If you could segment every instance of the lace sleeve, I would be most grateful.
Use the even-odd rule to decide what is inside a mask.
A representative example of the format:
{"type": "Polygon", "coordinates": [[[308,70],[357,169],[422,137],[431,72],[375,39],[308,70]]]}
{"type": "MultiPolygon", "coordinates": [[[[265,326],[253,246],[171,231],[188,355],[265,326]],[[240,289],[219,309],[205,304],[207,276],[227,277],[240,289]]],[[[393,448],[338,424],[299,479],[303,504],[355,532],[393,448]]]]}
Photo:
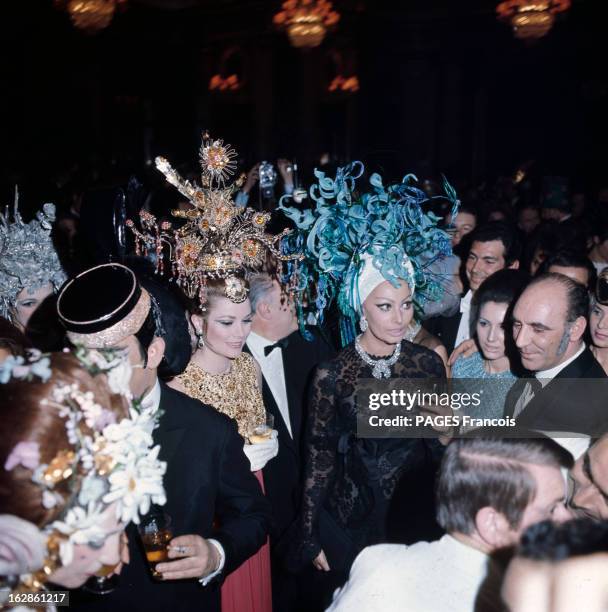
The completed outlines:
{"type": "Polygon", "coordinates": [[[329,367],[320,366],[315,373],[310,394],[306,442],[306,464],[301,516],[301,526],[300,559],[303,564],[315,558],[321,549],[317,533],[317,519],[323,503],[328,486],[331,482],[335,471],[339,435],[337,407],[335,401],[335,389],[336,379],[335,372],[329,367]]]}

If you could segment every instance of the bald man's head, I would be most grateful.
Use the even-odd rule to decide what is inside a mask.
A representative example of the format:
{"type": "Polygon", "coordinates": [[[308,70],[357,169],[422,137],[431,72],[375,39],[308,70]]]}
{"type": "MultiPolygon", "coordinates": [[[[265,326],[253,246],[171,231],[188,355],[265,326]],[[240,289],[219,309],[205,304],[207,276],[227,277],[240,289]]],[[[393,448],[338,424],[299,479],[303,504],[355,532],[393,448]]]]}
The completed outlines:
{"type": "Polygon", "coordinates": [[[564,275],[551,273],[543,275],[533,280],[524,291],[516,303],[513,314],[513,332],[516,345],[521,355],[522,363],[526,369],[536,372],[548,370],[568,360],[580,349],[586,325],[586,317],[589,306],[589,300],[586,288],[564,275]]]}

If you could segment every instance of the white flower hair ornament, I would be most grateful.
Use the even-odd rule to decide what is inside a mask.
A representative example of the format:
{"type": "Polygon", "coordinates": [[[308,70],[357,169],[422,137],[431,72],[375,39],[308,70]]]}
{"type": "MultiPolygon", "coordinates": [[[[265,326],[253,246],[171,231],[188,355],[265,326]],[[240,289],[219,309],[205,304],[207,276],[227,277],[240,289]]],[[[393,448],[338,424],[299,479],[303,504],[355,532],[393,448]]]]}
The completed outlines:
{"type": "MultiPolygon", "coordinates": [[[[100,516],[114,502],[117,521],[139,523],[140,515],[148,512],[152,504],[163,505],[167,502],[162,482],[167,464],[157,458],[161,447],[154,445],[152,435],[161,413],[150,409],[143,409],[139,401],[133,399],[128,387],[131,368],[124,352],[78,349],[73,353],[91,376],[106,374],[109,390],[125,397],[129,404],[128,416],[120,418],[112,411],[99,404],[91,391],[83,391],[77,383],[58,382],[41,402],[65,421],[69,447],[59,451],[49,463],[42,463],[39,442],[23,440],[16,444],[5,461],[4,470],[23,469],[31,471],[31,480],[42,488],[42,504],[47,510],[66,504],[60,515],[41,530],[45,537],[45,561],[37,573],[31,567],[13,563],[14,574],[19,575],[19,587],[40,590],[56,564],[68,565],[72,560],[75,543],[99,546],[105,539],[100,516]],[[58,489],[58,484],[70,482],[70,498],[66,499],[58,489]]],[[[49,356],[37,354],[28,358],[6,359],[0,366],[0,383],[9,383],[11,379],[48,382],[52,374],[49,356]]],[[[23,520],[18,518],[18,529],[23,532],[23,520]]],[[[31,557],[23,554],[15,554],[16,559],[31,557]]],[[[20,542],[20,538],[11,538],[11,542],[20,542]]],[[[17,521],[8,521],[9,528],[17,521]]]]}

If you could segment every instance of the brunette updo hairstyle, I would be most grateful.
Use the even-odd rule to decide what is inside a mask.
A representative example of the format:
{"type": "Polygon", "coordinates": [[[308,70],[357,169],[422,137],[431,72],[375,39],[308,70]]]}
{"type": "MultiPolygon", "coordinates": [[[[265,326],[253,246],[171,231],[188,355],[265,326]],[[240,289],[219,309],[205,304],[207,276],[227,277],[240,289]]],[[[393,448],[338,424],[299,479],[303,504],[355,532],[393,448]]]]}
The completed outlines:
{"type": "MultiPolygon", "coordinates": [[[[32,471],[20,465],[9,471],[3,468],[14,446],[23,441],[37,442],[40,449],[40,464],[48,464],[61,450],[74,450],[67,437],[66,420],[59,416],[57,409],[42,402],[45,398],[51,399],[53,389],[57,383],[76,384],[81,392],[92,392],[96,403],[115,414],[117,421],[128,416],[126,401],[122,396],[111,393],[105,375],[100,374],[93,377],[83,368],[77,358],[69,353],[53,353],[51,357],[51,376],[47,382],[43,382],[38,378],[28,381],[12,379],[6,384],[0,385],[0,420],[4,426],[0,439],[0,508],[2,513],[11,514],[33,523],[40,528],[57,519],[72,500],[79,493],[82,475],[78,473],[54,486],[54,490],[64,498],[66,504],[60,504],[48,510],[42,504],[43,488],[31,481],[32,471]]],[[[79,427],[87,428],[82,421],[79,427]]]]}

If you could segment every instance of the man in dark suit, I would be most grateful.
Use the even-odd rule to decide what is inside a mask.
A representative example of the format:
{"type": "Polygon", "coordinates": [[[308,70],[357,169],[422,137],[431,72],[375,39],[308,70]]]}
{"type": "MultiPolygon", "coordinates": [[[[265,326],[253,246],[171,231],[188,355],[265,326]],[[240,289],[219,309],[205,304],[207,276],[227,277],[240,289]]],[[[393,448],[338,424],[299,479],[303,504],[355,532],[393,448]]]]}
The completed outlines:
{"type": "Polygon", "coordinates": [[[465,295],[461,298],[459,311],[450,316],[439,316],[428,319],[424,325],[426,329],[438,337],[446,348],[448,355],[462,342],[470,338],[470,323],[469,318],[472,299],[475,292],[486,278],[497,271],[506,268],[519,269],[520,247],[515,233],[510,226],[502,222],[491,222],[476,228],[470,235],[470,247],[465,259],[465,271],[469,289],[465,295]]]}
{"type": "Polygon", "coordinates": [[[522,293],[515,306],[513,316],[513,336],[524,367],[534,374],[534,378],[519,380],[511,389],[505,402],[505,416],[515,418],[518,426],[550,433],[556,432],[575,433],[596,436],[608,429],[608,411],[605,407],[605,399],[608,388],[606,374],[583,341],[589,304],[588,292],[584,286],[561,274],[548,273],[534,279],[522,293]],[[579,379],[585,379],[584,385],[579,379]]]}
{"type": "Polygon", "coordinates": [[[257,274],[250,279],[250,298],[255,315],[246,346],[261,366],[263,377],[263,397],[266,408],[274,418],[274,427],[278,432],[279,452],[276,458],[267,463],[263,471],[266,493],[273,509],[274,529],[271,534],[274,608],[276,612],[289,609],[296,592],[295,586],[287,575],[281,570],[282,563],[275,546],[295,519],[299,510],[301,494],[301,440],[305,417],[308,388],[315,366],[333,356],[334,351],[314,327],[306,328],[312,339],[307,341],[300,333],[294,305],[291,299],[282,292],[279,283],[266,274],[257,274]]]}
{"type": "Polygon", "coordinates": [[[121,572],[119,588],[102,598],[93,598],[75,594],[71,603],[86,609],[178,610],[220,610],[219,581],[259,549],[264,542],[270,525],[270,509],[250,468],[242,449],[242,440],[233,421],[209,407],[161,384],[157,377],[157,369],[163,358],[165,343],[162,337],[162,317],[157,304],[139,284],[130,270],[118,264],[107,264],[84,272],[65,285],[58,299],[58,312],[71,342],[93,348],[112,347],[125,349],[134,368],[130,383],[133,394],[142,397],[144,407],[159,410],[159,423],[153,433],[154,441],[161,445],[160,458],[168,463],[164,481],[167,497],[166,511],[172,519],[173,538],[169,544],[169,561],[157,564],[155,569],[162,574],[162,580],[152,580],[135,526],[128,527],[130,561],[121,572]]]}

